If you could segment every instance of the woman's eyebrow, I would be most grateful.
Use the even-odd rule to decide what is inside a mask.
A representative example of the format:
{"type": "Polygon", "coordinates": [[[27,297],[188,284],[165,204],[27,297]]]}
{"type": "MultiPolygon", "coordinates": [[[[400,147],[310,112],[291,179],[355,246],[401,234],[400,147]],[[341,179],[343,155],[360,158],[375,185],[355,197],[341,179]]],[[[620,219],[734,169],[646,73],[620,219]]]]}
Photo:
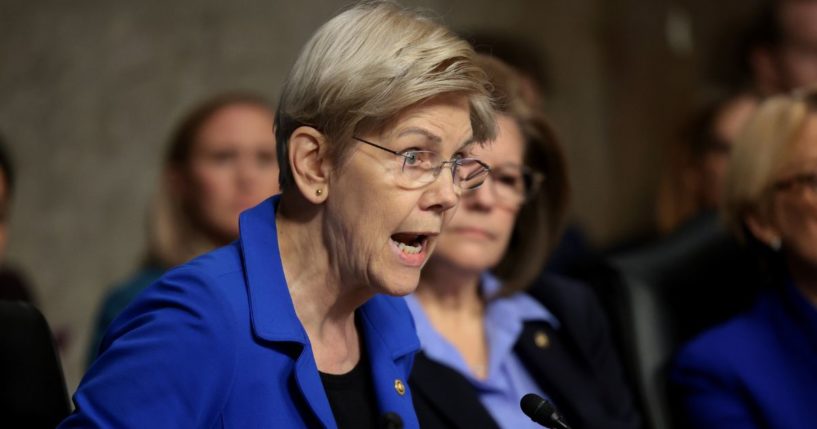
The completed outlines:
{"type": "Polygon", "coordinates": [[[462,152],[474,145],[476,143],[475,139],[471,136],[463,142],[461,146],[455,151],[457,152],[462,152]]]}
{"type": "MultiPolygon", "coordinates": [[[[399,133],[397,137],[400,137],[411,134],[418,134],[423,136],[432,144],[438,147],[442,144],[442,139],[435,134],[425,129],[416,127],[412,127],[404,130],[399,133]]],[[[472,135],[465,140],[455,152],[462,151],[476,143],[472,135]]]]}

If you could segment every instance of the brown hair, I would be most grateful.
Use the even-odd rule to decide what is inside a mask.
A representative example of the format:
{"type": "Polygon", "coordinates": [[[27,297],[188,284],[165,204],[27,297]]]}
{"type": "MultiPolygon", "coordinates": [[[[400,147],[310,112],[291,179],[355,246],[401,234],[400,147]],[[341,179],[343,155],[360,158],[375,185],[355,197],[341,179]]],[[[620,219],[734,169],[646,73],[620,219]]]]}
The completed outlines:
{"type": "Polygon", "coordinates": [[[497,112],[515,120],[526,140],[524,162],[526,166],[545,175],[543,186],[523,204],[517,217],[507,251],[493,272],[502,280],[503,287],[498,295],[506,296],[527,288],[540,273],[548,256],[559,240],[569,202],[570,187],[563,152],[552,128],[542,113],[528,104],[525,100],[520,76],[514,69],[495,58],[480,54],[477,58],[477,64],[485,70],[493,86],[492,92],[497,112]]]}
{"type": "Polygon", "coordinates": [[[684,223],[704,212],[716,209],[720,203],[722,195],[715,200],[716,195],[711,192],[713,186],[719,188],[723,183],[713,183],[711,177],[707,176],[705,166],[710,157],[717,156],[727,160],[730,155],[731,147],[739,132],[748,120],[747,112],[755,109],[760,100],[752,93],[725,94],[710,99],[697,111],[683,127],[678,137],[669,148],[665,161],[665,166],[658,191],[656,203],[656,218],[658,231],[663,234],[671,232],[684,223]],[[720,125],[731,123],[727,130],[720,125]]]}
{"type": "Polygon", "coordinates": [[[216,113],[229,106],[242,105],[256,106],[268,112],[273,117],[274,108],[262,97],[253,93],[231,92],[214,96],[199,104],[183,117],[172,134],[167,146],[162,175],[157,193],[151,205],[148,221],[148,242],[147,263],[165,268],[183,263],[222,244],[210,237],[193,221],[191,212],[174,192],[171,176],[173,172],[184,174],[193,148],[198,139],[200,130],[216,113]]]}
{"type": "Polygon", "coordinates": [[[688,220],[710,207],[706,207],[703,196],[703,187],[706,185],[701,178],[700,167],[708,153],[715,147],[722,144],[715,130],[719,116],[733,97],[720,96],[712,100],[708,100],[685,124],[669,148],[657,195],[656,206],[656,224],[659,232],[663,234],[669,233],[688,220]]]}

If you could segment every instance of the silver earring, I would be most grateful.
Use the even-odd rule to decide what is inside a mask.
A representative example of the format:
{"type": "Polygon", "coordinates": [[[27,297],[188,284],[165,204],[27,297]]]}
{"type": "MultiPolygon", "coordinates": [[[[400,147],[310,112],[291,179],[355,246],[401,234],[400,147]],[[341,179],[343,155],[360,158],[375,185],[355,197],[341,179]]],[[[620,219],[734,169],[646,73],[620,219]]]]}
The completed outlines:
{"type": "Polygon", "coordinates": [[[776,237],[772,239],[771,239],[769,243],[768,244],[771,249],[776,252],[780,251],[782,247],[782,240],[780,237],[776,237]]]}

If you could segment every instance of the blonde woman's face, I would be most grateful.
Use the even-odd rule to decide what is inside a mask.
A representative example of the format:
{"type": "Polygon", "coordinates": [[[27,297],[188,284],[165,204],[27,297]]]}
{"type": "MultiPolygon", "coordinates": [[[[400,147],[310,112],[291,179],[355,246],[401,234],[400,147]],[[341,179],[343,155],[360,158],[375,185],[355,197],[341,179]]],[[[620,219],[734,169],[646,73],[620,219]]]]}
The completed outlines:
{"type": "Polygon", "coordinates": [[[440,236],[438,248],[430,264],[442,264],[453,265],[459,270],[481,272],[497,265],[505,253],[513,231],[519,209],[519,204],[508,204],[497,198],[496,187],[505,185],[501,171],[513,171],[513,168],[523,165],[524,148],[525,140],[519,127],[513,119],[504,115],[497,115],[498,132],[497,139],[490,145],[474,148],[473,155],[491,166],[493,173],[480,188],[465,195],[457,211],[440,236]]]}
{"type": "Polygon", "coordinates": [[[813,267],[817,267],[817,115],[812,114],[805,124],[801,134],[791,147],[786,161],[776,179],[777,186],[772,203],[772,225],[777,230],[786,254],[813,267]]]}
{"type": "Polygon", "coordinates": [[[217,241],[228,242],[238,237],[238,217],[241,212],[259,203],[268,197],[279,192],[278,177],[279,170],[276,158],[276,146],[273,131],[273,120],[271,112],[251,104],[235,104],[223,107],[212,115],[201,128],[191,152],[185,190],[186,196],[201,227],[217,241]]]}

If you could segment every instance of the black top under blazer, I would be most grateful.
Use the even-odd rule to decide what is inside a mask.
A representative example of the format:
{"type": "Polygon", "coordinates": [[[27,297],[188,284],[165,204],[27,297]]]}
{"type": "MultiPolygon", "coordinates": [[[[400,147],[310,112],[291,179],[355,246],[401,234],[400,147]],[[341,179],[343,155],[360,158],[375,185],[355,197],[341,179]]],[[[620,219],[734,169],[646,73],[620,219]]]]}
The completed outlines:
{"type": "MultiPolygon", "coordinates": [[[[547,322],[527,322],[513,350],[533,379],[558,408],[572,429],[635,429],[640,427],[640,419],[634,407],[631,393],[624,379],[620,363],[615,352],[606,317],[595,295],[586,285],[551,274],[545,274],[526,292],[541,303],[558,319],[560,325],[557,331],[547,322]]],[[[422,428],[499,428],[497,424],[483,406],[469,381],[455,370],[431,360],[421,351],[416,357],[410,380],[415,408],[422,428]]]]}

